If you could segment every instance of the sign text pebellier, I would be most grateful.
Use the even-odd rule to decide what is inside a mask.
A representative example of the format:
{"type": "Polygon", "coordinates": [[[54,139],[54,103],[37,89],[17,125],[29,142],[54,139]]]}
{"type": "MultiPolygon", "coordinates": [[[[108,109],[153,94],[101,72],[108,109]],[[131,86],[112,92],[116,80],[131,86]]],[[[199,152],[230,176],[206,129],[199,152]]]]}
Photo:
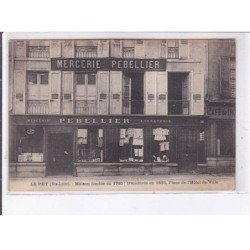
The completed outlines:
{"type": "Polygon", "coordinates": [[[116,71],[120,70],[124,71],[125,70],[134,71],[138,70],[143,71],[166,71],[166,59],[129,59],[107,58],[52,58],[51,61],[51,70],[72,71],[90,71],[107,70],[111,70],[116,71]]]}

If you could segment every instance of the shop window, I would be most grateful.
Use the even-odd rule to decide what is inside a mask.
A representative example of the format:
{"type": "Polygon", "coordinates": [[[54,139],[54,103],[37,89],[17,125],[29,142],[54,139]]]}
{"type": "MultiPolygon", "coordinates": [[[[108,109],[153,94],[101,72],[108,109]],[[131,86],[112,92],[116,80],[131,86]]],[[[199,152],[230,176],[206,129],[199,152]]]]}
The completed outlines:
{"type": "Polygon", "coordinates": [[[97,57],[97,46],[76,46],[75,51],[77,59],[78,58],[92,58],[97,57]]]}
{"type": "Polygon", "coordinates": [[[126,129],[120,129],[120,139],[119,144],[120,148],[119,153],[119,161],[122,162],[143,162],[143,129],[137,128],[128,128],[126,129]]]}
{"type": "Polygon", "coordinates": [[[165,128],[154,128],[153,131],[152,153],[153,154],[152,156],[153,162],[169,162],[170,160],[170,144],[169,133],[169,129],[165,128]]]}
{"type": "Polygon", "coordinates": [[[234,149],[235,138],[235,134],[233,124],[234,123],[227,121],[223,122],[218,122],[217,125],[217,155],[220,156],[232,156],[232,158],[235,154],[234,149]]]}
{"type": "Polygon", "coordinates": [[[78,162],[103,162],[103,129],[94,128],[84,129],[79,128],[77,134],[77,154],[78,162]]]}
{"type": "Polygon", "coordinates": [[[40,127],[19,127],[17,133],[17,157],[18,162],[43,162],[43,129],[40,127]]]}
{"type": "Polygon", "coordinates": [[[28,49],[28,57],[33,58],[48,58],[50,57],[49,52],[49,46],[29,46],[28,49]]]}

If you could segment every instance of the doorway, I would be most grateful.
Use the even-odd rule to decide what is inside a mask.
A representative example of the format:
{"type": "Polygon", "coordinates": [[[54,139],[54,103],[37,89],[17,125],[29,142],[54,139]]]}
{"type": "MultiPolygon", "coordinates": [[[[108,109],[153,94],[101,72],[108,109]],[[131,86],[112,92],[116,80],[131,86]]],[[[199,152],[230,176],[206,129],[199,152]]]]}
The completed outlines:
{"type": "Polygon", "coordinates": [[[73,173],[73,133],[50,133],[48,136],[48,166],[47,175],[72,175],[73,173]]]}
{"type": "Polygon", "coordinates": [[[197,165],[197,150],[198,134],[198,130],[195,128],[179,128],[178,132],[177,147],[178,161],[180,168],[180,170],[186,171],[195,169],[197,165]]]}
{"type": "Polygon", "coordinates": [[[189,113],[188,90],[188,73],[181,73],[183,72],[178,73],[174,72],[175,73],[172,72],[168,73],[168,114],[171,115],[186,115],[189,113]]]}
{"type": "Polygon", "coordinates": [[[137,73],[124,73],[123,76],[123,114],[143,114],[144,112],[144,89],[143,84],[144,86],[144,80],[143,82],[144,77],[143,73],[139,73],[135,72],[137,73]]]}

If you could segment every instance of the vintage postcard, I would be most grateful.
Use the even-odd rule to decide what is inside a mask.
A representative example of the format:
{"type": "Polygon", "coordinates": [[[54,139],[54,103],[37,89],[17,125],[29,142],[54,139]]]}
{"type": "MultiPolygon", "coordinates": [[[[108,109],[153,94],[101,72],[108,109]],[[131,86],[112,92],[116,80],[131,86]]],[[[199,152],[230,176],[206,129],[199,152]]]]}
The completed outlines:
{"type": "Polygon", "coordinates": [[[130,39],[123,37],[112,39],[67,38],[67,32],[63,39],[46,38],[28,39],[8,39],[9,137],[9,153],[8,188],[10,192],[49,192],[53,191],[74,192],[149,192],[182,191],[235,191],[235,101],[236,79],[236,39],[170,39],[138,38],[130,39]]]}

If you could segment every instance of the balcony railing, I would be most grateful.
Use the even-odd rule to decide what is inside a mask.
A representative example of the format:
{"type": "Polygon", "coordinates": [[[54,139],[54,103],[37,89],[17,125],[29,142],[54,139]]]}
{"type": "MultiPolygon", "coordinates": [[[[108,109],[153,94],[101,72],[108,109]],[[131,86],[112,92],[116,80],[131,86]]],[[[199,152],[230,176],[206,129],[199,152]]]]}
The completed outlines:
{"type": "Polygon", "coordinates": [[[95,46],[91,47],[93,46],[87,47],[89,46],[77,46],[75,49],[75,54],[77,58],[93,58],[97,57],[97,47],[95,46]]]}
{"type": "Polygon", "coordinates": [[[48,114],[49,112],[49,101],[47,100],[28,100],[27,106],[28,104],[27,111],[28,109],[28,114],[48,114]]]}
{"type": "Polygon", "coordinates": [[[28,57],[31,58],[49,58],[50,54],[49,56],[49,46],[29,46],[28,49],[28,57]]]}
{"type": "Polygon", "coordinates": [[[168,101],[168,114],[171,115],[188,115],[189,113],[189,101],[185,100],[172,100],[168,101]]]}
{"type": "Polygon", "coordinates": [[[78,100],[74,103],[76,104],[75,106],[76,114],[80,114],[91,115],[97,114],[97,101],[95,100],[78,100]]]}
{"type": "MultiPolygon", "coordinates": [[[[97,100],[78,100],[76,101],[75,102],[75,113],[78,114],[91,115],[95,115],[98,113],[97,110],[97,100]]],[[[126,115],[135,114],[144,114],[144,110],[145,102],[142,100],[126,100],[126,99],[122,101],[122,114],[128,114],[126,115]]],[[[189,101],[185,100],[171,100],[169,101],[168,102],[168,115],[188,115],[189,113],[189,101]]],[[[27,103],[27,110],[28,114],[48,114],[49,112],[49,101],[47,100],[28,100],[27,103]]]]}

